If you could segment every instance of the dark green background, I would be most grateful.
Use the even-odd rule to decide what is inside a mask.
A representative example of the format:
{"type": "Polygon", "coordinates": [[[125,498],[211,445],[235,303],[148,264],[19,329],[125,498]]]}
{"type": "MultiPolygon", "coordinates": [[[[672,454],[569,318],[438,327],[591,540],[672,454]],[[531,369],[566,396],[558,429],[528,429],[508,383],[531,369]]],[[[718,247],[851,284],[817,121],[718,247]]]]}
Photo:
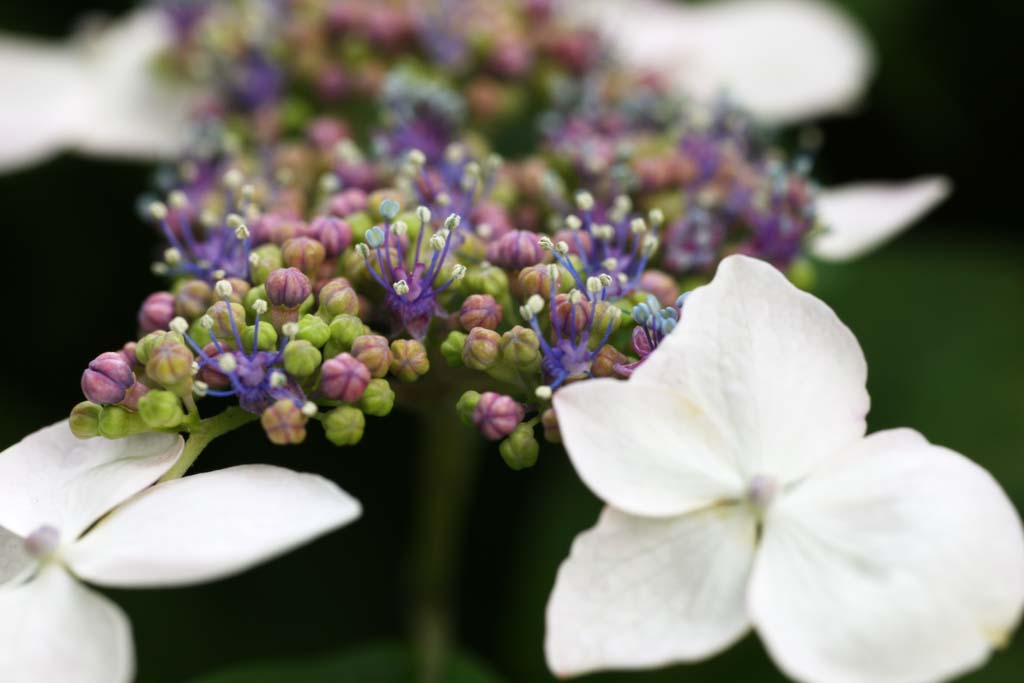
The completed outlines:
{"type": "MultiPolygon", "coordinates": [[[[1018,34],[1024,10],[1019,2],[938,3],[927,0],[846,0],[880,48],[880,70],[862,110],[855,116],[827,120],[821,175],[828,181],[910,176],[940,170],[955,178],[955,198],[909,234],[882,251],[851,265],[820,267],[818,292],[857,334],[868,358],[873,405],[871,430],[903,425],[917,427],[933,441],[966,453],[993,471],[1020,509],[1024,506],[1024,251],[1020,234],[1022,107],[1014,97],[1021,65],[1018,34]]],[[[299,449],[272,449],[256,428],[222,439],[200,461],[205,469],[246,462],[270,462],[329,475],[364,502],[366,513],[360,523],[243,576],[196,589],[111,593],[133,618],[143,683],[183,681],[237,663],[361,651],[343,666],[317,665],[292,679],[346,681],[341,671],[389,671],[383,682],[409,678],[399,651],[383,645],[366,651],[361,644],[398,640],[406,632],[416,425],[411,416],[394,415],[385,422],[373,419],[359,448],[334,450],[317,435],[299,449]]],[[[134,218],[133,199],[146,184],[146,167],[64,157],[33,170],[0,178],[0,228],[3,238],[4,363],[0,447],[12,443],[31,430],[62,418],[79,398],[78,380],[82,367],[100,351],[115,348],[134,333],[134,312],[145,293],[161,286],[147,271],[158,240],[134,218]]],[[[536,469],[515,473],[503,466],[494,447],[480,447],[481,475],[473,499],[459,582],[461,643],[502,680],[518,683],[548,681],[541,653],[543,608],[556,569],[575,534],[593,523],[599,507],[556,448],[545,450],[536,469]]],[[[781,679],[754,638],[706,664],[643,674],[593,676],[594,683],[781,679]]],[[[56,36],[67,32],[80,9],[72,2],[22,3],[0,2],[0,28],[56,36]]],[[[1017,682],[1024,667],[1024,640],[1020,636],[985,669],[965,680],[1017,682]]],[[[489,681],[470,662],[452,680],[489,681]]],[[[91,4],[115,12],[130,3],[106,1],[91,4]]],[[[282,680],[281,670],[267,669],[268,680],[282,680]]],[[[254,680],[251,668],[231,681],[254,680]]]]}

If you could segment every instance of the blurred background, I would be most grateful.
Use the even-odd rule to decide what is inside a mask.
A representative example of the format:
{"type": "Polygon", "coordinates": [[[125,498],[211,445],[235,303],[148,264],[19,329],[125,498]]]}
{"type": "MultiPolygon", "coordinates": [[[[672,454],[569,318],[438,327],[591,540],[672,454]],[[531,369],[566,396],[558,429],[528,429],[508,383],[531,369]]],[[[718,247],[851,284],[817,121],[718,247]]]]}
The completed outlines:
{"type": "MultiPolygon", "coordinates": [[[[827,183],[943,172],[954,178],[954,197],[923,224],[872,256],[844,266],[820,266],[817,292],[857,334],[868,358],[873,405],[870,430],[913,425],[935,442],[963,452],[990,470],[1024,511],[1024,264],[1019,159],[1024,150],[1024,110],[1017,89],[1024,4],[1013,2],[936,3],[928,0],[837,0],[865,29],[876,45],[880,67],[862,108],[849,116],[822,121],[826,142],[817,174],[827,183]]],[[[201,470],[248,462],[268,462],[329,475],[362,500],[367,514],[360,523],[241,577],[198,588],[156,592],[114,591],[110,595],[129,612],[136,632],[141,683],[192,681],[411,681],[402,639],[408,630],[409,558],[416,451],[414,418],[393,414],[386,430],[372,423],[361,446],[338,451],[317,438],[297,449],[272,448],[257,428],[223,438],[200,459],[201,470]],[[305,659],[304,669],[274,668],[263,661],[305,659]]],[[[63,418],[80,397],[79,374],[89,359],[133,336],[136,309],[145,294],[161,287],[148,268],[158,240],[135,217],[134,200],[147,183],[149,168],[65,156],[39,167],[0,178],[0,229],[6,242],[7,295],[0,447],[7,447],[32,430],[63,418]]],[[[502,462],[495,447],[480,445],[481,466],[461,555],[458,622],[460,648],[469,654],[452,676],[452,681],[549,682],[541,651],[544,606],[555,572],[575,535],[594,522],[600,504],[578,481],[560,450],[548,447],[533,470],[512,473],[502,462]]],[[[735,680],[783,681],[753,636],[739,647],[704,664],[649,673],[607,674],[580,679],[590,683],[735,680]]],[[[63,37],[88,8],[115,15],[133,5],[126,0],[0,2],[0,31],[63,37]]],[[[987,668],[963,679],[980,682],[1019,681],[1024,665],[1024,639],[1019,635],[987,668]]]]}

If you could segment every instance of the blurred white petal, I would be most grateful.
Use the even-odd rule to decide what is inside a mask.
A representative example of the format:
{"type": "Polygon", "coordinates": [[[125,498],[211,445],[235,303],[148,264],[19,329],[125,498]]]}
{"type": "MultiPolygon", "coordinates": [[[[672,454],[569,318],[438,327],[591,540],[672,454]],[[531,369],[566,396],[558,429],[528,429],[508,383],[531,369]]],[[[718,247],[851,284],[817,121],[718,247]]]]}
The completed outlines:
{"type": "Polygon", "coordinates": [[[0,173],[41,161],[63,150],[76,150],[96,155],[152,160],[172,157],[182,150],[188,134],[188,115],[192,105],[191,93],[156,73],[152,60],[169,44],[170,34],[158,7],[138,9],[94,34],[76,37],[65,42],[28,40],[0,34],[0,133],[0,173]]]}
{"type": "Polygon", "coordinates": [[[848,110],[861,99],[875,66],[870,42],[849,16],[832,4],[814,0],[734,0],[690,6],[659,0],[570,0],[570,11],[598,26],[629,65],[660,72],[680,93],[708,102],[723,94],[767,124],[783,124],[848,110]]]}
{"type": "Polygon", "coordinates": [[[0,527],[0,586],[22,573],[26,569],[31,566],[33,560],[27,553],[25,547],[25,540],[20,536],[0,527]]]}
{"type": "Polygon", "coordinates": [[[988,472],[957,453],[932,445],[914,431],[902,429],[877,433],[858,443],[826,470],[814,474],[769,508],[750,588],[751,617],[776,662],[795,680],[852,683],[894,683],[947,680],[982,664],[992,648],[1007,643],[1024,607],[1024,534],[1014,506],[988,472]]]}
{"type": "Polygon", "coordinates": [[[824,224],[826,232],[813,237],[810,246],[813,254],[822,260],[837,261],[853,259],[868,252],[907,229],[948,197],[952,189],[950,180],[942,176],[928,176],[902,182],[864,182],[822,190],[818,197],[817,206],[819,220],[824,224]]]}
{"type": "Polygon", "coordinates": [[[356,519],[361,513],[360,503],[325,478],[272,466],[247,465],[191,476],[159,484],[126,503],[64,553],[76,576],[101,586],[142,587],[192,584],[230,576],[277,556],[356,519]]]}
{"type": "Polygon", "coordinates": [[[0,678],[6,683],[129,683],[134,677],[134,656],[130,624],[122,610],[104,597],[80,584],[58,565],[48,565],[32,580],[24,584],[0,588],[0,678]]]}
{"type": "Polygon", "coordinates": [[[712,507],[667,520],[637,517],[606,507],[595,527],[577,536],[569,557],[561,566],[548,606],[545,649],[550,669],[558,676],[569,676],[602,669],[646,668],[707,658],[738,640],[749,628],[745,604],[746,585],[753,560],[756,537],[756,519],[747,507],[737,505],[712,507]]]}
{"type": "Polygon", "coordinates": [[[170,468],[181,454],[184,443],[179,435],[150,433],[112,440],[99,437],[82,441],[73,436],[66,420],[37,431],[0,453],[0,525],[24,538],[43,525],[52,526],[60,532],[62,542],[69,542],[109,510],[155,481],[170,468]]]}

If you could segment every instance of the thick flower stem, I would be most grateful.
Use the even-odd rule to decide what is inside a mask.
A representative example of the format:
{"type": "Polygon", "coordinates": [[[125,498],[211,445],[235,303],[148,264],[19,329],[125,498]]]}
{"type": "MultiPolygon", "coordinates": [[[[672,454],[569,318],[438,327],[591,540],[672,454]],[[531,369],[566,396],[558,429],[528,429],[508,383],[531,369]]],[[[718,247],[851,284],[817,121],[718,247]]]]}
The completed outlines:
{"type": "Polygon", "coordinates": [[[462,424],[445,402],[443,408],[424,415],[419,433],[423,438],[418,456],[416,515],[416,531],[413,564],[413,582],[414,598],[413,629],[417,670],[417,683],[442,683],[453,638],[454,589],[465,522],[465,515],[476,469],[478,440],[474,431],[462,424]]]}
{"type": "Polygon", "coordinates": [[[167,471],[159,481],[166,481],[182,477],[194,463],[203,450],[216,438],[223,435],[256,419],[256,416],[237,407],[231,407],[218,415],[201,421],[191,429],[182,454],[172,468],[167,471]]]}

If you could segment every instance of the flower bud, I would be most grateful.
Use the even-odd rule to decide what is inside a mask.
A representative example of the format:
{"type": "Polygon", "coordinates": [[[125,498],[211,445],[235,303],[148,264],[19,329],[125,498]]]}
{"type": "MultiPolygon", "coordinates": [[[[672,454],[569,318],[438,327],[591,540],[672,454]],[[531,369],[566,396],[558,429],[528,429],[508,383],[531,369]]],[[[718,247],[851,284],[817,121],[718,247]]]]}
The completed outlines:
{"type": "Polygon", "coordinates": [[[330,411],[324,416],[323,425],[327,439],[336,446],[347,446],[356,444],[361,440],[365,426],[365,418],[362,411],[352,406],[342,406],[330,411]]]}
{"type": "MultiPolygon", "coordinates": [[[[274,326],[262,320],[258,330],[258,342],[259,350],[264,351],[272,351],[278,348],[278,334],[274,326]]],[[[252,350],[256,337],[257,329],[255,325],[251,325],[244,328],[241,332],[241,337],[245,350],[252,350]]]]}
{"type": "Polygon", "coordinates": [[[672,306],[680,294],[680,289],[678,284],[672,276],[662,271],[652,269],[644,272],[640,277],[637,288],[640,291],[646,292],[654,296],[661,306],[672,306]]]}
{"type": "Polygon", "coordinates": [[[139,400],[138,411],[140,416],[147,426],[153,429],[167,429],[176,427],[181,424],[185,417],[179,398],[171,392],[162,390],[154,390],[149,392],[139,400]]]}
{"type": "Polygon", "coordinates": [[[531,467],[536,463],[539,451],[539,445],[534,436],[532,427],[526,424],[521,424],[514,429],[509,437],[502,441],[499,447],[499,452],[506,463],[513,471],[531,467]]]}
{"type": "Polygon", "coordinates": [[[343,353],[324,362],[320,373],[320,391],[329,398],[347,403],[355,403],[363,394],[371,378],[370,372],[365,365],[348,353],[343,353]]]}
{"type": "Polygon", "coordinates": [[[376,378],[369,382],[360,400],[359,405],[366,414],[381,417],[388,415],[393,408],[396,395],[387,380],[376,378]]]}
{"type": "Polygon", "coordinates": [[[331,321],[336,316],[344,314],[351,315],[359,315],[359,298],[347,279],[343,278],[335,278],[324,284],[320,290],[319,295],[320,308],[318,314],[327,321],[331,321]]]}
{"type": "Polygon", "coordinates": [[[137,318],[139,326],[144,334],[158,330],[165,330],[175,314],[175,297],[169,292],[155,292],[147,297],[140,308],[137,318]]]}
{"type": "Polygon", "coordinates": [[[194,360],[192,352],[182,343],[168,334],[150,352],[146,367],[146,373],[155,382],[165,387],[172,387],[191,378],[192,364],[194,360]]]}
{"type": "Polygon", "coordinates": [[[463,287],[466,292],[488,294],[495,297],[500,297],[508,293],[508,277],[504,270],[489,264],[482,264],[468,269],[463,280],[463,287]]]}
{"type": "Polygon", "coordinates": [[[213,292],[209,284],[205,281],[196,279],[187,281],[177,288],[175,295],[175,313],[189,320],[195,320],[205,313],[211,302],[213,292]]]}
{"type": "Polygon", "coordinates": [[[311,376],[320,366],[322,358],[321,352],[309,342],[304,340],[294,340],[289,342],[285,348],[283,356],[285,371],[296,378],[303,378],[311,376]]]}
{"type": "Polygon", "coordinates": [[[503,235],[497,240],[488,246],[487,257],[490,262],[508,270],[518,270],[539,263],[544,260],[547,255],[538,242],[539,235],[531,231],[521,230],[513,230],[503,235]]]}
{"type": "Polygon", "coordinates": [[[252,251],[250,266],[250,272],[253,283],[260,285],[264,284],[271,273],[283,267],[283,260],[280,247],[275,244],[263,244],[252,251]]]}
{"type": "Polygon", "coordinates": [[[420,341],[405,339],[399,339],[392,342],[391,347],[392,354],[391,373],[403,382],[413,382],[428,372],[430,367],[426,350],[420,341]]]}
{"type": "Polygon", "coordinates": [[[620,328],[622,311],[614,304],[608,301],[598,301],[594,308],[595,314],[593,331],[594,333],[591,338],[595,344],[601,340],[606,332],[610,329],[612,334],[620,328]]]}
{"type": "Polygon", "coordinates": [[[178,341],[184,344],[184,338],[177,333],[158,330],[145,335],[136,345],[135,350],[136,361],[141,364],[145,365],[148,361],[152,350],[162,342],[165,338],[169,337],[178,341]]]}
{"type": "Polygon", "coordinates": [[[334,258],[352,244],[352,229],[345,221],[333,216],[321,216],[313,220],[311,227],[314,235],[323,246],[327,257],[334,258]]]}
{"type": "Polygon", "coordinates": [[[456,330],[452,330],[441,346],[441,352],[450,367],[463,367],[462,354],[467,338],[466,334],[456,330]]]}
{"type": "Polygon", "coordinates": [[[89,401],[84,401],[79,403],[72,409],[69,420],[69,425],[74,436],[80,439],[88,439],[99,435],[99,423],[102,407],[89,401]]]}
{"type": "Polygon", "coordinates": [[[477,327],[470,331],[462,351],[462,362],[471,369],[485,371],[499,361],[500,353],[501,335],[494,331],[485,328],[477,327]]]}
{"type": "Polygon", "coordinates": [[[468,426],[472,426],[475,424],[474,415],[476,407],[481,397],[481,393],[474,391],[466,391],[460,397],[456,405],[456,411],[461,421],[468,426]]]}
{"type": "Polygon", "coordinates": [[[312,294],[312,286],[308,277],[296,268],[290,267],[275,270],[269,274],[264,286],[268,299],[273,306],[289,309],[296,309],[312,294]]]}
{"type": "Polygon", "coordinates": [[[315,276],[316,272],[326,257],[325,247],[317,240],[307,237],[295,237],[284,242],[281,249],[282,257],[285,266],[295,268],[311,278],[315,276]]]}
{"type": "Polygon", "coordinates": [[[631,361],[627,356],[609,344],[605,344],[598,352],[594,359],[591,369],[592,374],[596,377],[615,377],[619,376],[614,367],[627,364],[631,361]]]}
{"type": "Polygon", "coordinates": [[[81,379],[81,389],[86,398],[90,401],[101,405],[118,403],[123,400],[127,391],[135,382],[135,377],[131,367],[120,352],[106,352],[98,356],[90,362],[81,379]]]}
{"type": "MultiPolygon", "coordinates": [[[[587,299],[580,299],[575,305],[569,295],[560,294],[556,296],[556,302],[553,313],[563,334],[570,335],[578,334],[590,325],[591,305],[587,299]]],[[[603,334],[603,330],[595,330],[595,333],[603,334]]]]}
{"type": "Polygon", "coordinates": [[[349,350],[357,337],[364,334],[365,326],[363,322],[357,317],[353,315],[343,314],[334,318],[329,327],[331,341],[344,350],[349,350]]]}
{"type": "Polygon", "coordinates": [[[538,295],[546,299],[550,297],[551,277],[552,272],[556,273],[556,291],[560,286],[562,281],[560,269],[556,266],[548,264],[539,264],[524,268],[519,271],[517,279],[518,293],[524,299],[534,295],[538,295]]]}
{"type": "Polygon", "coordinates": [[[315,348],[322,348],[331,337],[330,329],[328,325],[324,320],[317,316],[308,314],[301,317],[298,322],[299,331],[295,338],[301,340],[309,341],[315,348]]]}
{"type": "Polygon", "coordinates": [[[525,410],[521,404],[508,396],[491,392],[481,394],[474,409],[472,418],[474,423],[484,436],[490,440],[499,440],[509,435],[523,419],[525,415],[525,410]]]}
{"type": "Polygon", "coordinates": [[[515,369],[526,372],[535,372],[539,369],[542,358],[539,339],[532,329],[521,326],[516,326],[502,335],[501,346],[502,360],[515,369]]]}
{"type": "Polygon", "coordinates": [[[119,406],[104,406],[99,416],[98,429],[100,435],[109,439],[117,439],[148,430],[146,426],[139,415],[119,406]]]}
{"type": "Polygon", "coordinates": [[[212,325],[209,329],[222,343],[234,345],[234,330],[232,326],[232,316],[235,326],[239,332],[246,326],[246,313],[244,307],[238,303],[228,303],[224,301],[217,301],[208,309],[207,314],[212,320],[212,325]]]}
{"type": "Polygon", "coordinates": [[[303,442],[306,436],[306,423],[308,418],[292,399],[281,399],[265,409],[261,416],[261,424],[269,440],[276,445],[291,445],[303,442]]]}
{"type": "Polygon", "coordinates": [[[353,340],[351,347],[351,354],[368,368],[372,377],[381,378],[388,374],[392,360],[392,353],[387,339],[379,335],[360,335],[353,340]]]}
{"type": "Polygon", "coordinates": [[[134,411],[138,411],[138,401],[150,391],[149,387],[140,381],[136,381],[127,391],[124,398],[119,404],[130,410],[134,411]]]}
{"type": "Polygon", "coordinates": [[[544,432],[544,439],[550,443],[561,443],[561,436],[556,413],[553,408],[549,408],[541,414],[541,422],[544,432]]]}
{"type": "Polygon", "coordinates": [[[502,319],[502,309],[493,296],[486,294],[474,294],[467,297],[460,309],[459,322],[467,332],[475,327],[480,327],[496,330],[502,319]]]}

